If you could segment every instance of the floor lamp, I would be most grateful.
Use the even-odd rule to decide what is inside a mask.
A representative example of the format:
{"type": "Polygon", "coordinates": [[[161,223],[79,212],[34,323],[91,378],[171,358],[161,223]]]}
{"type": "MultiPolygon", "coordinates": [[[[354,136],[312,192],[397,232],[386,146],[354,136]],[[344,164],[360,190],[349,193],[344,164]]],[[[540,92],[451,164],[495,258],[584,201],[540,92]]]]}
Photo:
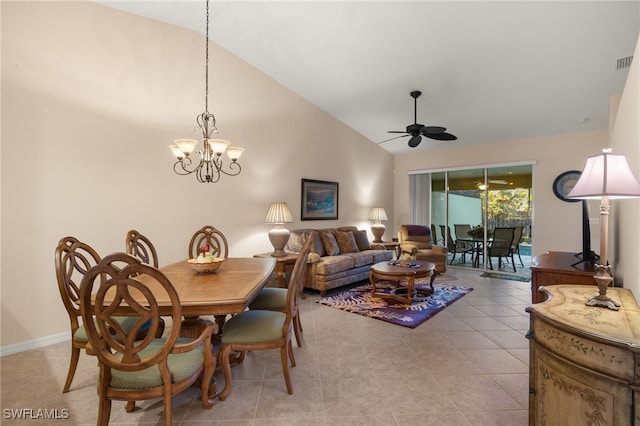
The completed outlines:
{"type": "Polygon", "coordinates": [[[630,169],[625,156],[621,154],[612,154],[610,149],[603,149],[603,154],[588,157],[583,171],[578,181],[569,193],[567,198],[588,199],[600,199],[601,232],[600,237],[600,263],[595,265],[596,269],[594,276],[600,294],[586,301],[587,306],[595,306],[618,310],[621,304],[606,296],[607,289],[613,280],[613,274],[608,261],[608,224],[610,207],[609,200],[614,199],[636,198],[640,196],[640,184],[630,169]]]}

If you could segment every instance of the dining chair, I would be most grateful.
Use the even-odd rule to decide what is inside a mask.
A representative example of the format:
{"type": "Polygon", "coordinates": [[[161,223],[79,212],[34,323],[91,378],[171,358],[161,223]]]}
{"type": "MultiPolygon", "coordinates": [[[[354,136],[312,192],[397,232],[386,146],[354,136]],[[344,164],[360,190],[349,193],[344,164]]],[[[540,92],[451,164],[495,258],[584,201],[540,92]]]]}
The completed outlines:
{"type": "Polygon", "coordinates": [[[246,351],[264,350],[280,348],[282,368],[288,394],[293,393],[289,369],[289,361],[294,368],[296,366],[291,339],[295,327],[294,318],[298,313],[299,292],[305,278],[308,258],[314,238],[308,238],[300,251],[292,272],[286,296],[287,306],[286,312],[259,310],[250,310],[242,312],[234,316],[225,323],[221,337],[220,361],[225,380],[225,386],[219,395],[220,400],[225,400],[230,391],[231,383],[230,355],[233,350],[241,352],[238,362],[241,362],[246,351]]]}
{"type": "Polygon", "coordinates": [[[168,278],[159,270],[126,253],[115,253],[105,257],[87,272],[80,285],[81,312],[92,353],[96,355],[99,365],[98,389],[99,403],[97,425],[109,424],[112,400],[128,401],[124,409],[130,413],[135,407],[135,400],[163,398],[164,426],[170,426],[172,421],[171,397],[185,390],[199,380],[202,404],[206,408],[212,408],[209,398],[209,388],[216,364],[210,337],[218,329],[215,324],[208,325],[196,339],[179,338],[182,312],[179,296],[168,278]],[[161,327],[157,299],[171,300],[172,327],[166,338],[157,339],[151,335],[161,327]],[[124,306],[133,313],[134,323],[130,329],[123,328],[113,317],[113,311],[124,306]],[[148,323],[150,332],[143,340],[135,340],[136,333],[148,323]],[[140,301],[141,295],[146,301],[140,301]]]}
{"type": "MultiPolygon", "coordinates": [[[[87,272],[101,260],[99,255],[93,248],[73,237],[67,236],[60,240],[55,251],[55,265],[57,281],[60,294],[70,320],[71,330],[71,357],[67,377],[63,389],[63,393],[67,393],[70,389],[80,356],[80,350],[86,349],[88,342],[85,326],[81,324],[79,320],[81,316],[79,288],[82,279],[87,272]]],[[[134,320],[127,316],[118,316],[113,318],[125,329],[129,329],[133,326],[134,320]]],[[[148,326],[139,330],[137,338],[144,338],[148,331],[148,326]]],[[[161,336],[162,331],[159,330],[161,336]]]]}
{"type": "MultiPolygon", "coordinates": [[[[287,297],[288,289],[286,288],[265,287],[261,290],[253,301],[249,305],[249,310],[259,310],[274,311],[286,313],[288,307],[287,302],[287,297]]],[[[302,347],[302,342],[300,334],[303,331],[299,313],[296,308],[293,318],[294,328],[293,328],[298,347],[302,347]]],[[[314,238],[318,231],[313,231],[307,238],[314,238]]],[[[297,294],[299,299],[301,296],[302,290],[302,285],[299,286],[301,291],[297,294]]],[[[297,307],[299,300],[298,301],[295,306],[297,307]]]]}
{"type": "Polygon", "coordinates": [[[221,231],[210,225],[206,225],[194,233],[189,244],[189,258],[197,258],[200,253],[201,248],[205,243],[209,243],[210,250],[214,257],[228,258],[228,246],[227,239],[221,231]]]}
{"type": "Polygon", "coordinates": [[[473,246],[468,244],[465,242],[457,240],[452,237],[450,226],[440,225],[441,233],[443,236],[444,241],[446,241],[446,245],[448,253],[452,253],[451,259],[449,263],[451,265],[454,261],[457,254],[460,254],[460,262],[466,263],[466,254],[470,252],[473,262],[473,246]]]}
{"type": "Polygon", "coordinates": [[[520,243],[522,239],[523,230],[524,226],[516,226],[515,229],[512,246],[512,250],[514,255],[517,254],[522,267],[524,267],[524,264],[521,257],[520,250],[520,243]]]}
{"type": "Polygon", "coordinates": [[[144,263],[158,268],[159,265],[157,251],[149,239],[145,236],[135,230],[129,230],[126,236],[126,253],[138,258],[144,263]]]}
{"type": "MultiPolygon", "coordinates": [[[[433,238],[433,242],[434,244],[438,245],[438,241],[435,224],[432,223],[430,226],[432,238],[433,238]]],[[[444,246],[444,241],[443,244],[444,246]]]]}
{"type": "Polygon", "coordinates": [[[516,270],[515,263],[513,257],[513,245],[515,229],[514,227],[495,227],[492,241],[488,244],[487,251],[487,255],[489,263],[489,268],[493,271],[493,267],[491,259],[493,257],[498,257],[498,268],[501,267],[503,258],[508,259],[510,258],[514,273],[516,270]]]}

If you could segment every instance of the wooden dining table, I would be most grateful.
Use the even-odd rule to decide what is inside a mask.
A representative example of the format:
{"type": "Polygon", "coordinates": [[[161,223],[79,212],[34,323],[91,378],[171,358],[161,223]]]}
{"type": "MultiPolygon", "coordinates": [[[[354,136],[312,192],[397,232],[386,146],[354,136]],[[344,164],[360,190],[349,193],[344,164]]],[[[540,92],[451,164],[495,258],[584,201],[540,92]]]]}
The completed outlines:
{"type": "MultiPolygon", "coordinates": [[[[275,259],[263,258],[226,258],[218,270],[210,273],[196,273],[186,261],[177,262],[159,268],[170,280],[177,292],[181,302],[183,316],[218,315],[236,314],[243,311],[267,283],[274,271],[276,263],[275,259]]],[[[171,309],[169,300],[158,299],[161,314],[170,313],[171,309]]]]}
{"type": "MultiPolygon", "coordinates": [[[[255,258],[226,258],[219,269],[210,273],[197,273],[186,260],[170,264],[159,268],[171,282],[178,294],[182,310],[182,316],[186,319],[182,322],[180,336],[185,337],[197,337],[207,322],[200,317],[208,315],[214,315],[221,331],[226,316],[236,314],[245,310],[258,293],[269,281],[275,269],[276,261],[272,258],[255,258]]],[[[162,290],[157,282],[146,281],[144,276],[136,278],[146,283],[157,301],[160,314],[168,316],[172,314],[172,306],[166,292],[162,290]]],[[[118,307],[118,314],[130,314],[126,306],[118,307]]],[[[146,303],[146,299],[140,298],[139,303],[146,303]]]]}

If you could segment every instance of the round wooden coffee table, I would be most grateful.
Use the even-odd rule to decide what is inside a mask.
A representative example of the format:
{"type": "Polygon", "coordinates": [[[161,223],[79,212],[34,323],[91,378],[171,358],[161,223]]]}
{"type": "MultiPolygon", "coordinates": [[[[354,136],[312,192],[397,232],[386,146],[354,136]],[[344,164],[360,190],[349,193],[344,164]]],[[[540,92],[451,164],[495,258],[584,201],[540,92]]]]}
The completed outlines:
{"type": "Polygon", "coordinates": [[[411,304],[414,290],[415,279],[422,278],[431,277],[430,284],[430,290],[426,294],[432,294],[434,290],[433,283],[437,274],[434,263],[418,260],[399,260],[395,261],[388,261],[376,263],[370,267],[370,273],[369,277],[372,287],[372,296],[379,297],[406,304],[411,304]],[[390,294],[376,292],[376,280],[386,280],[398,282],[399,287],[401,283],[406,283],[406,289],[401,287],[390,294]],[[406,296],[403,292],[406,291],[406,296]]]}

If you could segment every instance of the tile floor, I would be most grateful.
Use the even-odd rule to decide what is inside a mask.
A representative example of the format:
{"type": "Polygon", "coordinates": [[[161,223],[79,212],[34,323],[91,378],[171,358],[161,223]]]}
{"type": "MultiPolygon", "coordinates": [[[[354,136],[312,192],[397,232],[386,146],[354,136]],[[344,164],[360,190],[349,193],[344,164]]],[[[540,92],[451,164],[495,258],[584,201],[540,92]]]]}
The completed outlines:
{"type": "MultiPolygon", "coordinates": [[[[248,353],[244,363],[233,368],[233,386],[227,401],[216,400],[213,409],[205,410],[198,399],[198,391],[194,387],[173,399],[173,422],[177,425],[271,426],[280,425],[328,426],[353,425],[457,425],[526,425],[528,421],[528,342],[525,336],[529,319],[524,310],[530,299],[530,283],[478,277],[480,271],[449,267],[448,274],[457,278],[453,283],[473,287],[473,291],[414,330],[340,311],[314,302],[320,295],[308,292],[302,307],[304,346],[294,349],[298,366],[292,369],[294,395],[287,395],[282,375],[278,351],[248,353]]],[[[98,398],[95,389],[96,360],[83,354],[70,392],[63,395],[61,391],[68,366],[68,342],[0,358],[2,425],[49,424],[53,421],[7,419],[7,409],[68,409],[69,419],[56,420],[54,424],[95,425],[98,398]]],[[[136,412],[126,413],[122,402],[113,402],[111,424],[125,425],[162,424],[162,404],[160,400],[138,402],[136,412]]],[[[219,387],[225,382],[218,371],[215,376],[219,387]]]]}

